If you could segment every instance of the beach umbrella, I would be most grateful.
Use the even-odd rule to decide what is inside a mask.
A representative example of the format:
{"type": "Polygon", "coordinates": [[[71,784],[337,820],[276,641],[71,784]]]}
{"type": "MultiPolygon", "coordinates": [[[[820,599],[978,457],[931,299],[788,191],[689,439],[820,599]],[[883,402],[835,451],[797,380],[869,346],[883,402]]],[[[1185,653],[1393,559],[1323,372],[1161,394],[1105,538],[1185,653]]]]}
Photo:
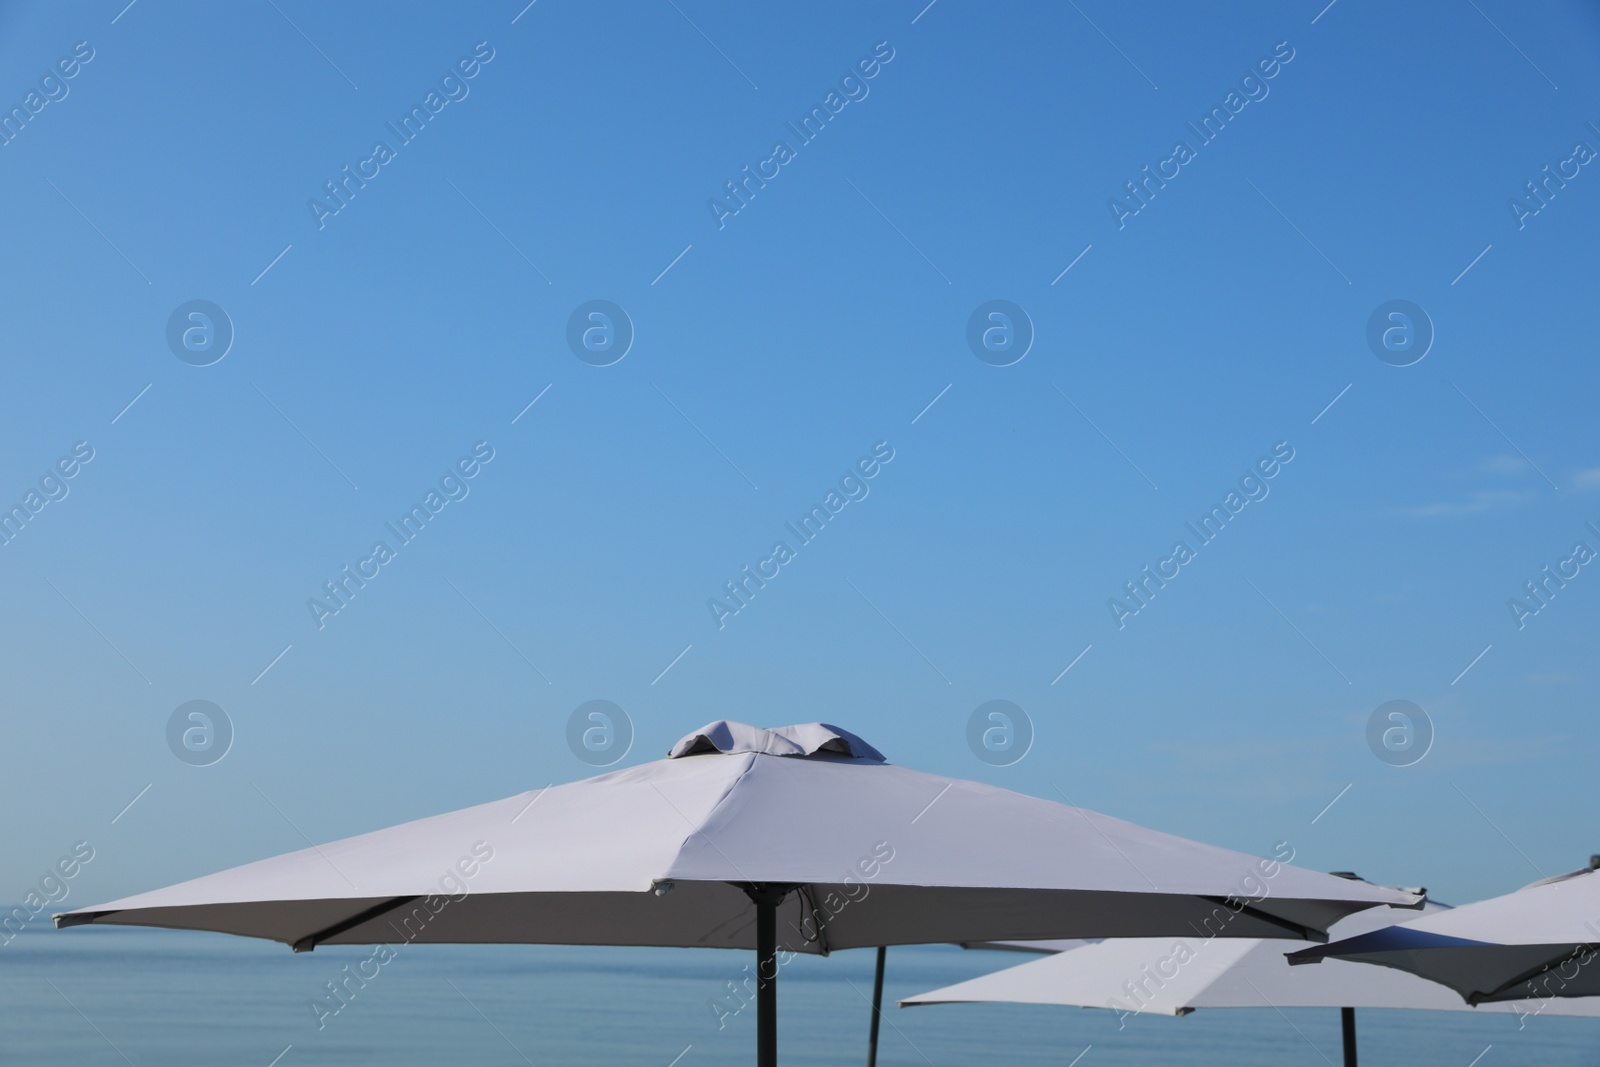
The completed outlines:
{"type": "Polygon", "coordinates": [[[1447,986],[1472,1005],[1593,996],[1600,995],[1600,966],[1592,966],[1600,943],[1600,857],[1592,857],[1589,867],[1534,883],[1512,893],[1351,936],[1325,945],[1308,946],[1289,955],[1291,964],[1314,963],[1324,960],[1350,960],[1397,969],[1447,986]]]}
{"type": "MultiPolygon", "coordinates": [[[[902,1006],[986,1002],[1062,1005],[1113,1010],[1125,1017],[1148,1012],[1177,1016],[1205,1008],[1340,1008],[1345,1067],[1357,1065],[1355,1010],[1361,1008],[1474,1011],[1445,987],[1400,971],[1380,971],[1360,964],[1336,961],[1315,968],[1291,967],[1283,954],[1304,942],[1188,938],[1123,938],[995,946],[1050,951],[1044,958],[899,1001],[902,1006]]],[[[1329,929],[1329,937],[1354,936],[1392,923],[1395,911],[1379,906],[1344,918],[1329,929]]],[[[1600,1001],[1571,1000],[1549,1013],[1600,1017],[1600,1001]]],[[[1421,910],[1427,915],[1446,914],[1450,908],[1429,900],[1421,910]]],[[[1477,1010],[1520,1011],[1519,1006],[1501,1003],[1477,1010]]]]}
{"type": "Polygon", "coordinates": [[[1082,809],[889,764],[877,750],[849,731],[818,723],[768,730],[720,720],[682,738],[664,759],[305,849],[58,917],[59,927],[106,923],[218,931],[279,941],[304,952],[322,945],[408,943],[539,943],[756,949],[759,1064],[775,1064],[777,968],[792,954],[913,943],[1103,935],[1176,934],[1213,926],[1224,936],[1315,937],[1347,913],[1379,903],[1415,904],[1417,897],[1186,840],[1082,809]]]}

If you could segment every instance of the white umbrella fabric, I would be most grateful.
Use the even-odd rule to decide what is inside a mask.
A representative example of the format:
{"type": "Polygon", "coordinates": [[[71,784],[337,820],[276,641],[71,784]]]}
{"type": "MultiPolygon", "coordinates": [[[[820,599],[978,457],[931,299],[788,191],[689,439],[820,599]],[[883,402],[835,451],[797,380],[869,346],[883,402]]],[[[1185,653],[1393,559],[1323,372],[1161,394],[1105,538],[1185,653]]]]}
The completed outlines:
{"type": "Polygon", "coordinates": [[[1471,1005],[1600,995],[1600,967],[1590,966],[1600,945],[1600,857],[1594,857],[1590,867],[1538,882],[1512,893],[1345,938],[1326,945],[1308,946],[1289,955],[1291,964],[1316,963],[1322,960],[1350,960],[1397,969],[1447,986],[1471,1005]]]}
{"type": "MultiPolygon", "coordinates": [[[[1303,942],[1190,938],[1118,938],[1099,941],[1054,942],[999,946],[1051,951],[1046,957],[899,1001],[902,1006],[986,1002],[1060,1005],[1108,1009],[1126,1015],[1148,1012],[1178,1016],[1204,1008],[1341,1008],[1345,1063],[1349,1067],[1356,1065],[1355,1008],[1474,1011],[1449,989],[1413,975],[1334,960],[1316,968],[1291,967],[1283,954],[1303,942]]],[[[1379,906],[1344,918],[1329,929],[1329,937],[1350,937],[1392,924],[1395,912],[1379,906]]],[[[1567,1000],[1548,1014],[1600,1017],[1600,1000],[1567,1000]]],[[[1422,910],[1425,915],[1443,915],[1452,909],[1430,900],[1422,910]]],[[[1477,1010],[1526,1013],[1521,1005],[1495,1004],[1477,1010]]]]}
{"type": "Polygon", "coordinates": [[[1376,904],[1414,905],[1419,898],[1193,842],[1109,817],[973,782],[927,774],[888,764],[877,750],[849,731],[818,723],[768,730],[720,720],[682,738],[665,759],[293,852],[58,917],[58,927],[106,923],[218,931],[276,940],[304,952],[323,944],[438,943],[536,943],[755,948],[758,954],[758,1062],[775,1064],[778,924],[786,953],[945,941],[1184,933],[1209,922],[1233,937],[1314,937],[1347,913],[1376,904]]]}

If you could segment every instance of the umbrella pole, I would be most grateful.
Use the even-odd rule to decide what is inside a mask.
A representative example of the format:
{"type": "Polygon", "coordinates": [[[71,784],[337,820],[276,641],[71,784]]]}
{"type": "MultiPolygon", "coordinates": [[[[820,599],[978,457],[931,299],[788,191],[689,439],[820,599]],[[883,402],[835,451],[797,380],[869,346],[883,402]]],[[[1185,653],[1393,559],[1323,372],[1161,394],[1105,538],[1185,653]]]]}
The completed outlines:
{"type": "Polygon", "coordinates": [[[875,1067],[877,1054],[886,952],[886,946],[878,946],[876,957],[876,967],[872,1002],[872,1013],[870,1024],[867,1067],[875,1067]]]}
{"type": "Polygon", "coordinates": [[[756,897],[756,925],[757,945],[758,1067],[777,1067],[777,995],[776,934],[776,902],[768,898],[756,897]]]}
{"type": "Polygon", "coordinates": [[[1357,1044],[1355,1014],[1355,1009],[1344,1006],[1341,1010],[1341,1019],[1343,1046],[1344,1067],[1357,1067],[1357,1044]]]}

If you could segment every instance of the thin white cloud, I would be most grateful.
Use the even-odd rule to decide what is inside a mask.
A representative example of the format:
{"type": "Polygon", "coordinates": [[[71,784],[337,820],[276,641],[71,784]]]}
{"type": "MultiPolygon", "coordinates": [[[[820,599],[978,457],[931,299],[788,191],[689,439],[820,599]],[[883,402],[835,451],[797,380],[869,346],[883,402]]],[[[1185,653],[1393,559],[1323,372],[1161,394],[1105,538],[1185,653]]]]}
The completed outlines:
{"type": "Polygon", "coordinates": [[[1419,506],[1400,508],[1401,513],[1416,518],[1447,518],[1482,514],[1494,511],[1507,511],[1526,503],[1535,497],[1534,493],[1505,490],[1480,490],[1459,501],[1442,501],[1419,506]]]}
{"type": "Polygon", "coordinates": [[[1484,474],[1497,477],[1514,477],[1522,474],[1529,469],[1527,462],[1518,456],[1507,454],[1499,454],[1484,460],[1479,466],[1479,471],[1484,474]]]}

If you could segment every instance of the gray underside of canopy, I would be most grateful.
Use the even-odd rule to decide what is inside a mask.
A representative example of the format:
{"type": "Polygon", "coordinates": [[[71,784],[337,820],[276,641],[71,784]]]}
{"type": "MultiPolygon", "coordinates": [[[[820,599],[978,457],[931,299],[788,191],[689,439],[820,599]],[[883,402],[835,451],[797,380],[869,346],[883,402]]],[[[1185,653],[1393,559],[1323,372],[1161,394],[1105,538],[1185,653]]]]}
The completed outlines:
{"type": "MultiPolygon", "coordinates": [[[[461,899],[376,897],[217,903],[74,914],[69,925],[88,923],[205,930],[273,940],[305,949],[321,944],[432,943],[518,943],[755,948],[754,908],[742,889],[723,882],[678,882],[670,892],[474,893],[461,899]]],[[[847,948],[958,941],[1163,936],[1322,939],[1317,932],[1362,904],[1269,899],[1236,912],[1226,902],[1181,895],[1065,890],[935,887],[859,883],[851,885],[808,885],[790,893],[778,909],[779,944],[790,951],[815,953],[847,948]]]]}

